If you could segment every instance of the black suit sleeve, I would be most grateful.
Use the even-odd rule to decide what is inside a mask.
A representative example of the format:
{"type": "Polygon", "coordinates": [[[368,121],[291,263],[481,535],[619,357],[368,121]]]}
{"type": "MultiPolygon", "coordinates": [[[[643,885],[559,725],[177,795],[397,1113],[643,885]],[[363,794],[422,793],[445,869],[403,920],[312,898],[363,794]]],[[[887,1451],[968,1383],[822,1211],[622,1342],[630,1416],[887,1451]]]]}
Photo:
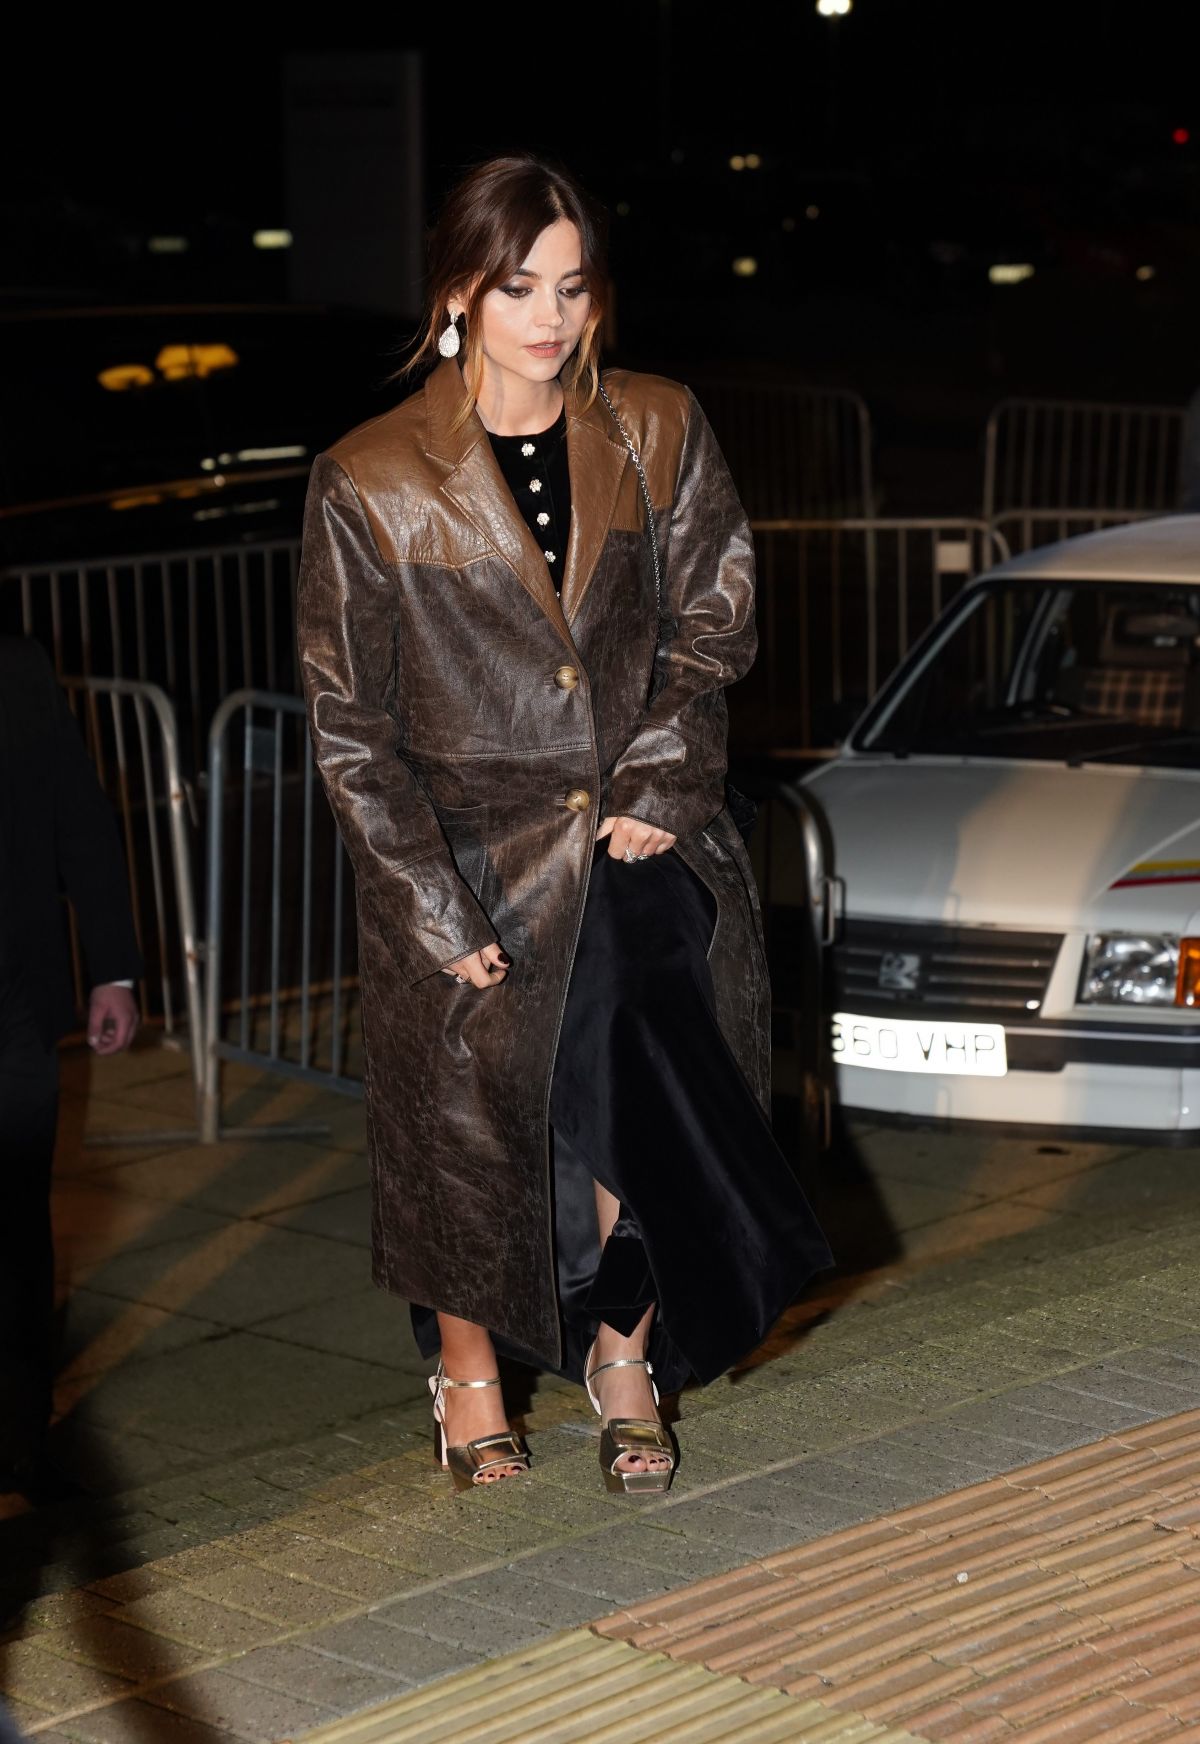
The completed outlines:
{"type": "Polygon", "coordinates": [[[91,986],[140,977],[145,970],[136,940],[124,857],[112,806],[101,787],[64,693],[55,682],[47,661],[47,676],[54,693],[54,803],[56,852],[60,878],[74,909],[91,986]]]}

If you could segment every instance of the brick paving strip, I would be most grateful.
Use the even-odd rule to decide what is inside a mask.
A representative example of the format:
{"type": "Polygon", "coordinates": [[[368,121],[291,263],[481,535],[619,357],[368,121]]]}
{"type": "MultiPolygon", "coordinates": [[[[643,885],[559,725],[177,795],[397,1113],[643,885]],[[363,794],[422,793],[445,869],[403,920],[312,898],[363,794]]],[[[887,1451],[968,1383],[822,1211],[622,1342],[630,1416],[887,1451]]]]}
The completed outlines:
{"type": "MultiPolygon", "coordinates": [[[[173,1554],[136,1557],[140,1528],[119,1544],[121,1573],[69,1575],[68,1555],[0,1652],[0,1684],[24,1728],[46,1742],[218,1744],[292,1737],[449,1676],[485,1677],[484,1667],[570,1630],[641,1677],[686,1674],[695,1690],[750,1689],[741,1672],[601,1638],[584,1627],[601,1609],[639,1611],[687,1583],[745,1565],[775,1593],[786,1579],[813,1587],[811,1565],[784,1566],[815,1541],[820,1572],[847,1532],[894,1510],[949,1507],[978,1486],[1005,1497],[1023,1480],[998,1475],[1104,1438],[1127,1453],[1142,1424],[1200,1409],[1200,1218],[1189,1205],[1149,1206],[1116,1217],[1018,1233],[977,1254],[870,1281],[852,1296],[809,1301],[749,1372],[684,1400],[683,1464],[670,1497],[637,1508],[601,1492],[595,1459],[595,1421],[574,1389],[534,1436],[535,1476],[456,1498],[430,1463],[428,1444],[378,1419],[309,1447],[260,1454],[238,1466],[112,1500],[146,1513],[149,1539],[214,1491],[245,1526],[173,1554]]],[[[838,1729],[799,1737],[894,1739],[910,1724],[869,1718],[885,1694],[837,1685],[852,1709],[786,1687],[821,1669],[775,1677],[752,1666],[758,1697],[776,1705],[815,1700],[838,1729]]],[[[1181,1520],[1151,1521],[1148,1508],[1197,1497],[1186,1489],[1142,1496],[1112,1553],[1155,1563],[1146,1579],[1159,1579],[1190,1534],[1181,1520]]],[[[847,1555],[863,1555],[885,1594],[912,1576],[886,1565],[867,1535],[847,1555]]],[[[953,1604],[995,1577],[960,1560],[971,1548],[951,1542],[950,1560],[972,1579],[948,1590],[953,1604]]],[[[888,1520],[887,1543],[934,1544],[934,1525],[903,1528],[888,1520]]],[[[1043,1603],[1097,1580],[1064,1564],[1042,1578],[1066,1582],[1043,1603]]],[[[886,1620],[885,1636],[919,1626],[925,1611],[886,1620]]],[[[1160,1481],[1175,1482],[1153,1444],[1141,1450],[1160,1481]]],[[[938,1697],[971,1711],[958,1686],[938,1697]]],[[[1119,1567],[1109,1597],[1126,1600],[1119,1567]]],[[[1164,1717],[1138,1692],[1154,1726],[1164,1717]]],[[[867,1641],[874,1667],[887,1647],[867,1641]]],[[[1182,1705],[1175,1735],[1190,1738],[1182,1705]]]]}
{"type": "Polygon", "coordinates": [[[425,1744],[449,1736],[459,1744],[516,1744],[536,1736],[541,1744],[634,1744],[660,1732],[672,1740],[791,1740],[798,1744],[900,1744],[901,1739],[980,1744],[1013,1738],[1032,1744],[1200,1740],[1200,1416],[1200,1409],[1115,1436],[776,1555],[642,1604],[349,1720],[309,1733],[306,1744],[425,1744]]]}

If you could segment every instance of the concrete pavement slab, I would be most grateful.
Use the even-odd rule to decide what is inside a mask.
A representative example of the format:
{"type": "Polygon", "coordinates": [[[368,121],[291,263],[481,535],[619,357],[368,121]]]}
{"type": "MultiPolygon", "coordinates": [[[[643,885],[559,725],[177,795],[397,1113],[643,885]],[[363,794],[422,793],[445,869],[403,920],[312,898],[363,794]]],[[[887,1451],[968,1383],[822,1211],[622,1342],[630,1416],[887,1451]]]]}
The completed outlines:
{"type": "Polygon", "coordinates": [[[169,1168],[163,1168],[156,1158],[136,1158],[111,1169],[105,1179],[122,1189],[149,1198],[159,1198],[232,1217],[260,1217],[333,1194],[361,1187],[367,1178],[366,1157],[296,1140],[279,1139],[268,1142],[229,1140],[210,1146],[176,1147],[169,1168]]]}
{"type": "Polygon", "coordinates": [[[110,1428],[93,1420],[75,1419],[68,1415],[52,1426],[48,1444],[55,1467],[98,1499],[115,1492],[136,1491],[137,1487],[175,1475],[195,1472],[206,1462],[200,1451],[123,1428],[110,1428]]]}
{"type": "Polygon", "coordinates": [[[72,1289],[64,1314],[60,1353],[59,1383],[63,1384],[110,1370],[116,1366],[172,1351],[224,1331],[216,1322],[114,1298],[79,1286],[72,1289]]]}
{"type": "Polygon", "coordinates": [[[957,1186],[951,1187],[909,1180],[901,1176],[883,1173],[876,1184],[880,1198],[888,1216],[898,1232],[908,1232],[927,1224],[939,1222],[949,1217],[977,1209],[983,1202],[981,1196],[957,1186]]]}
{"type": "MultiPolygon", "coordinates": [[[[64,1722],[63,1735],[75,1744],[232,1744],[237,1735],[184,1714],[178,1714],[143,1701],[127,1701],[116,1707],[98,1709],[64,1722]]],[[[38,1733],[39,1744],[43,1744],[47,1734],[38,1733]]]]}
{"type": "MultiPolygon", "coordinates": [[[[374,1607],[369,1614],[373,1622],[418,1638],[426,1638],[464,1649],[473,1657],[486,1658],[519,1647],[542,1631],[531,1617],[513,1612],[507,1605],[482,1603],[447,1590],[427,1592],[374,1607]]],[[[519,1577],[508,1585],[520,1585],[519,1577]]]]}
{"type": "Polygon", "coordinates": [[[365,1184],[346,1191],[319,1198],[268,1215],[264,1220],[276,1227],[297,1230],[367,1248],[370,1244],[371,1192],[365,1184]]]}
{"type": "Polygon", "coordinates": [[[108,1175],[101,1180],[93,1176],[72,1182],[68,1190],[57,1186],[51,1200],[58,1271],[77,1284],[87,1283],[114,1256],[204,1236],[224,1228],[226,1222],[216,1214],[138,1197],[111,1186],[108,1175]]]}
{"type": "Polygon", "coordinates": [[[260,1446],[268,1432],[273,1440],[286,1441],[309,1427],[337,1422],[412,1394],[404,1375],[328,1353],[307,1351],[247,1332],[234,1332],[116,1369],[98,1378],[75,1403],[75,1417],[181,1442],[212,1460],[260,1446]],[[263,1421],[264,1401],[270,1399],[270,1425],[263,1421]]]}
{"type": "Polygon", "coordinates": [[[87,1280],[91,1289],[110,1295],[240,1327],[361,1288],[364,1262],[360,1251],[348,1245],[248,1221],[228,1221],[190,1239],[162,1242],[149,1251],[125,1252],[92,1269],[87,1280]]]}
{"type": "Polygon", "coordinates": [[[118,1699],[135,1688],[133,1681],[104,1670],[74,1662],[43,1648],[35,1638],[5,1643],[0,1652],[0,1693],[5,1701],[16,1700],[47,1715],[64,1715],[75,1708],[118,1699]]]}
{"type": "Polygon", "coordinates": [[[122,1616],[92,1615],[83,1627],[70,1627],[47,1631],[38,1637],[38,1645],[47,1651],[101,1670],[118,1674],[136,1684],[182,1672],[208,1657],[206,1648],[129,1625],[122,1616]]]}
{"type": "MultiPolygon", "coordinates": [[[[194,1593],[175,1582],[164,1580],[151,1591],[143,1591],[120,1602],[119,1616],[123,1623],[167,1640],[183,1643],[217,1656],[243,1652],[277,1635],[276,1622],[259,1618],[194,1593]]],[[[116,1577],[112,1582],[98,1584],[115,1598],[130,1588],[121,1584],[127,1577],[116,1577]]]]}
{"type": "Polygon", "coordinates": [[[372,1671],[386,1674],[402,1687],[426,1682],[478,1662],[481,1657],[458,1643],[451,1643],[391,1627],[378,1621],[372,1613],[348,1621],[328,1626],[305,1634],[304,1642],[307,1647],[372,1671]]]}
{"type": "Polygon", "coordinates": [[[297,1643],[284,1643],[274,1646],[259,1648],[240,1657],[228,1667],[233,1675],[272,1690],[286,1694],[301,1692],[306,1700],[317,1703],[339,1714],[346,1714],[386,1699],[395,1693],[394,1678],[356,1665],[297,1643]]]}
{"type": "Polygon", "coordinates": [[[263,1739],[282,1739],[315,1727],[328,1717],[331,1710],[296,1693],[276,1690],[238,1677],[225,1668],[212,1668],[180,1678],[147,1691],[145,1700],[155,1707],[169,1709],[255,1744],[262,1744],[263,1739]]]}
{"type": "Polygon", "coordinates": [[[302,1347],[344,1355],[425,1376],[430,1366],[416,1346],[406,1305],[384,1291],[368,1284],[330,1303],[323,1303],[255,1322],[255,1331],[263,1336],[277,1338],[302,1347]]]}
{"type": "Polygon", "coordinates": [[[1115,1147],[1102,1143],[1001,1137],[989,1132],[981,1132],[964,1145],[946,1145],[944,1133],[935,1127],[880,1127],[868,1132],[854,1126],[854,1148],[873,1170],[993,1199],[1075,1176],[1129,1154],[1134,1147],[1115,1147]]]}

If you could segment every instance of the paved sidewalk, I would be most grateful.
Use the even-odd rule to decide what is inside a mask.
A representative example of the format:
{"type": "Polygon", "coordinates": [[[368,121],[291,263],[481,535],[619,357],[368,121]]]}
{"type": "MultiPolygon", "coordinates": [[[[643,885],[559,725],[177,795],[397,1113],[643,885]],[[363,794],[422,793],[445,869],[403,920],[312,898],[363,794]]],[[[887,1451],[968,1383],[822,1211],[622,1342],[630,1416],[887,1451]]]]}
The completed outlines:
{"type": "Polygon", "coordinates": [[[458,1741],[635,1744],[662,1731],[674,1741],[726,1740],[978,1744],[1014,1739],[1033,1744],[1200,1739],[1200,1410],[1109,1438],[787,1551],[631,1608],[312,1734],[308,1744],[419,1744],[449,1737],[458,1741]]]}
{"type": "MultiPolygon", "coordinates": [[[[606,1613],[645,1606],[693,1581],[719,1577],[1089,1444],[1200,1408],[1200,1211],[1195,1154],[861,1130],[814,1173],[813,1192],[850,1269],[813,1292],[742,1372],[680,1400],[681,1468],[670,1496],[637,1504],[603,1493],[596,1460],[596,1422],[579,1390],[525,1377],[524,1421],[537,1461],[532,1476],[458,1498],[431,1464],[426,1390],[402,1312],[366,1284],[361,1109],[246,1076],[234,1117],[246,1122],[328,1115],[330,1138],[159,1151],[78,1149],[78,1126],[178,1122],[187,1082],[158,1055],[136,1054],[69,1107],[59,1193],[70,1348],[58,1443],[93,1493],[76,1504],[0,1522],[0,1588],[25,1601],[21,1623],[0,1644],[0,1683],[25,1729],[49,1740],[206,1744],[291,1738],[534,1647],[579,1630],[615,1663],[660,1661],[626,1640],[601,1642],[587,1626],[606,1613]]],[[[740,1675],[665,1655],[661,1664],[699,1689],[740,1675]]],[[[756,1699],[792,1716],[797,1695],[758,1683],[756,1699]]]]}

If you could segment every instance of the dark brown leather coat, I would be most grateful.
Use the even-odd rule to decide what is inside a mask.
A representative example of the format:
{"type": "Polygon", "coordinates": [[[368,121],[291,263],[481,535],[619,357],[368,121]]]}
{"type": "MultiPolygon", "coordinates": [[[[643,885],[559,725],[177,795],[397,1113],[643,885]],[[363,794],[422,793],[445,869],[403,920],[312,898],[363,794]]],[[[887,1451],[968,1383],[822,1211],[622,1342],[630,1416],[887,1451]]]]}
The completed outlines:
{"type": "Polygon", "coordinates": [[[560,604],[541,553],[509,493],[478,415],[450,431],[465,392],[458,363],[444,360],[419,392],[317,456],[309,488],[299,589],[299,646],[315,755],[356,873],[376,1282],[412,1300],[480,1323],[558,1366],[559,1340],[549,1158],[548,1092],[597,829],[604,815],[632,815],[678,835],[676,849],[716,896],[719,913],[709,953],[722,1029],[764,1107],[769,1105],[769,989],[757,898],[746,850],[724,806],[727,718],[723,687],[747,672],[755,653],[753,549],[748,524],[709,424],[686,386],[650,375],[607,370],[603,381],[644,462],[655,512],[669,604],[678,623],[665,689],[645,707],[657,632],[653,572],[635,468],[605,405],[566,398],[572,515],[560,604]],[[497,937],[513,961],[505,981],[489,990],[458,984],[439,969],[497,937]]]}

